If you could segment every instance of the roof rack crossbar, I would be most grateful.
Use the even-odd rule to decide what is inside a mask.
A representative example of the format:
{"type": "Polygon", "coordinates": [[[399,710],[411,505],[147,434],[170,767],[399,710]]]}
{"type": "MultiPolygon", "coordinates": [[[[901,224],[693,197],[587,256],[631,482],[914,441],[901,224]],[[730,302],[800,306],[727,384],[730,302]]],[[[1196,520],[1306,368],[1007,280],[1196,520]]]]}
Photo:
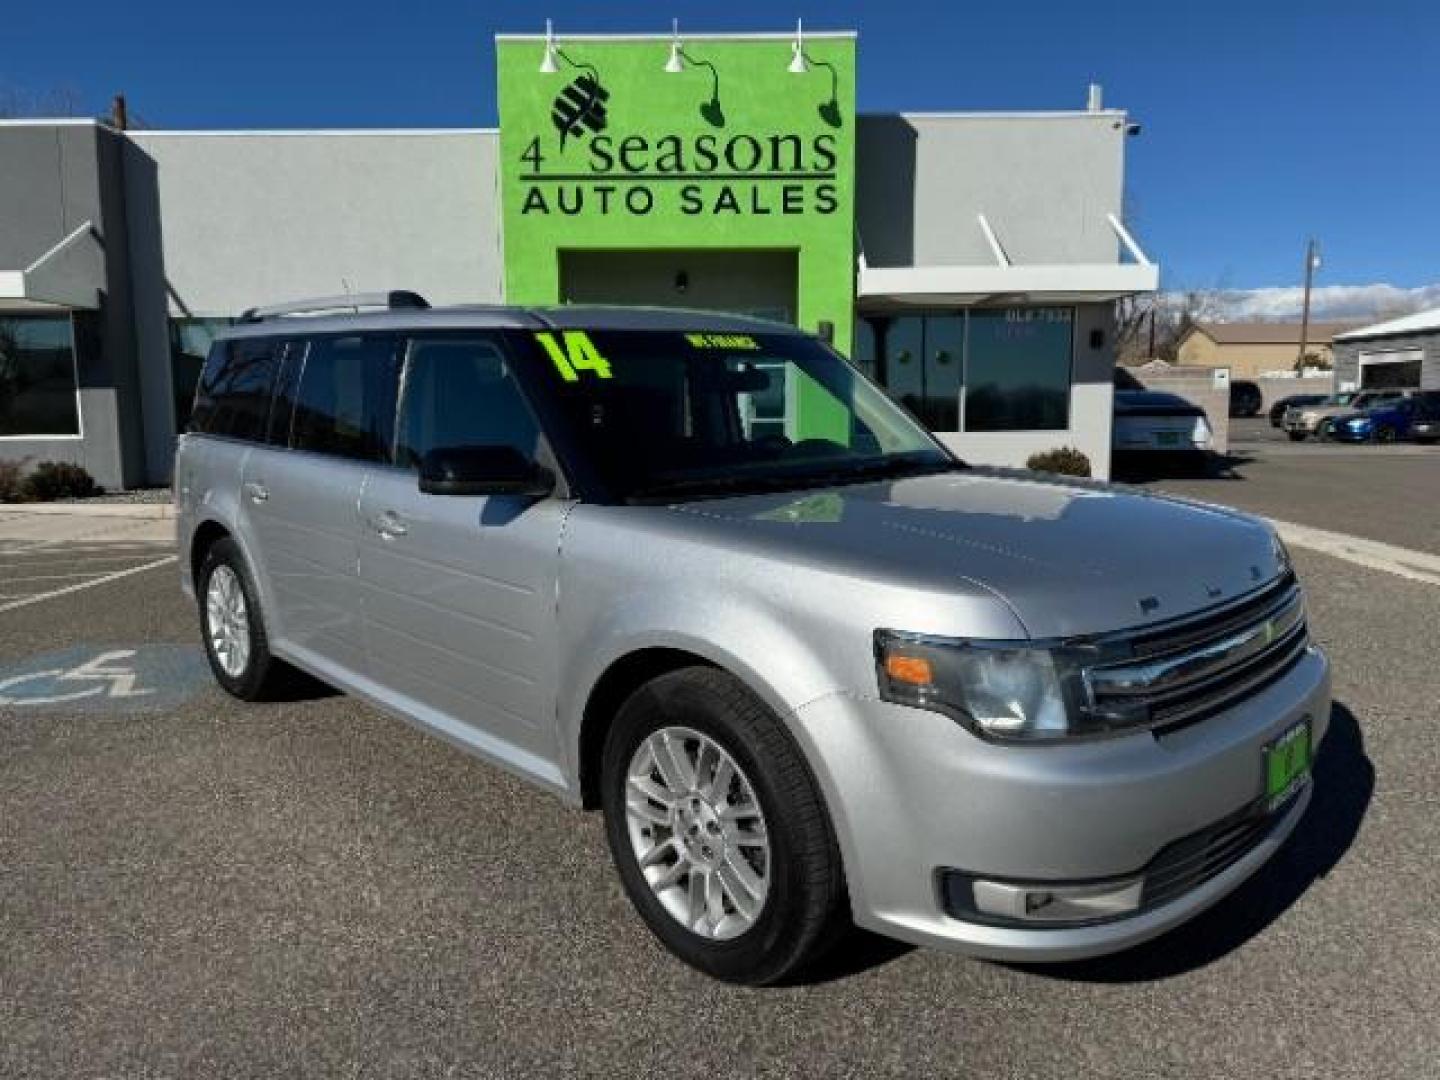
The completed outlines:
{"type": "Polygon", "coordinates": [[[258,322],[285,316],[347,310],[358,312],[365,308],[408,309],[419,310],[428,309],[431,305],[417,292],[402,290],[392,290],[384,293],[366,293],[314,298],[282,304],[255,307],[245,310],[239,318],[242,323],[258,322]]]}

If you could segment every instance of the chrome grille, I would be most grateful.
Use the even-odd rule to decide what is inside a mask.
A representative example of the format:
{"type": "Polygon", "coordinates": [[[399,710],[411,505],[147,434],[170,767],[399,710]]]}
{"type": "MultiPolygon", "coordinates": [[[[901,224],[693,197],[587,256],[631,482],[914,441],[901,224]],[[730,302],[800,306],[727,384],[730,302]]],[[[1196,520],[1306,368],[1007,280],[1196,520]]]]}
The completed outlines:
{"type": "Polygon", "coordinates": [[[1146,715],[1151,726],[1169,730],[1208,716],[1283,675],[1302,655],[1308,643],[1303,596],[1292,575],[1250,597],[1201,618],[1134,636],[1129,643],[1129,657],[1085,668],[1082,676],[1089,707],[1101,715],[1146,715]]]}

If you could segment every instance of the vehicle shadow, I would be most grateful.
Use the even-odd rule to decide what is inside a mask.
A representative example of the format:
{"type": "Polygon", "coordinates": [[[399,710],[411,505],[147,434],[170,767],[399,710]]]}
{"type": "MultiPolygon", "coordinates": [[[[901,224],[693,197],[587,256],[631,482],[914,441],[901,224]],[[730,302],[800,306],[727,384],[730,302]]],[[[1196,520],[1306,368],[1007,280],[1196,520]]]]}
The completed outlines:
{"type": "Polygon", "coordinates": [[[297,703],[324,699],[339,696],[341,692],[328,684],[293,666],[285,664],[282,669],[282,675],[264,699],[271,703],[297,703]]]}
{"type": "Polygon", "coordinates": [[[1154,940],[1120,954],[1065,965],[1007,965],[1054,979],[1104,983],[1146,982],[1169,978],[1208,965],[1256,936],[1295,903],[1314,881],[1325,876],[1339,863],[1355,839],[1374,790],[1374,769],[1364,752],[1363,737],[1355,715],[1338,701],[1332,708],[1330,726],[1314,765],[1314,794],[1304,819],[1278,853],[1260,870],[1226,898],[1191,921],[1154,940]]]}
{"type": "Polygon", "coordinates": [[[803,969],[790,985],[814,986],[846,979],[885,965],[913,951],[914,945],[852,926],[844,931],[842,936],[825,956],[816,963],[803,969]]]}
{"type": "Polygon", "coordinates": [[[1209,480],[1244,480],[1245,476],[1237,470],[1241,467],[1252,463],[1255,459],[1242,453],[1210,454],[1203,464],[1182,460],[1169,464],[1117,459],[1112,464],[1112,477],[1117,482],[1142,486],[1151,482],[1174,479],[1209,480]]]}

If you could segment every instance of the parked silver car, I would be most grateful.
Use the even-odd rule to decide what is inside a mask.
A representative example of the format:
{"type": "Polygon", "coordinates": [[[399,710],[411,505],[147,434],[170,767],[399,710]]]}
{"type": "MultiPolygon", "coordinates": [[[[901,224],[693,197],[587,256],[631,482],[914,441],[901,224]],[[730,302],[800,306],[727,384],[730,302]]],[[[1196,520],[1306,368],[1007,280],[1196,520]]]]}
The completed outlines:
{"type": "Polygon", "coordinates": [[[1086,482],[967,468],[822,342],[777,324],[714,314],[589,308],[428,310],[411,294],[391,294],[388,310],[334,317],[257,312],[216,342],[201,377],[191,432],[180,438],[176,480],[184,588],[197,598],[205,646],[218,683],[243,700],[265,697],[294,665],[604,816],[617,871],[638,912],[671,951],[715,977],[757,984],[788,978],[818,956],[849,920],[900,939],[991,957],[1058,961],[1120,950],[1180,924],[1225,895],[1276,852],[1310,800],[1309,768],[1330,716],[1328,661],[1308,639],[1303,594],[1273,530],[1246,515],[1086,482]]]}

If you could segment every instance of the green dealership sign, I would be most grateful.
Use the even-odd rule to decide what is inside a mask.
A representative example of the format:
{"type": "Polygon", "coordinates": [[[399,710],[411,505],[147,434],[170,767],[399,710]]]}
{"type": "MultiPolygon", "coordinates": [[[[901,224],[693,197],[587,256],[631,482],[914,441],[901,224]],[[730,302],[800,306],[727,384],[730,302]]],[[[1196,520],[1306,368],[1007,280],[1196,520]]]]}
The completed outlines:
{"type": "Polygon", "coordinates": [[[801,325],[814,331],[822,320],[834,324],[837,345],[848,352],[854,293],[854,37],[807,37],[805,71],[791,72],[791,42],[779,37],[694,40],[685,44],[681,63],[667,64],[670,39],[578,39],[560,42],[554,72],[541,71],[544,42],[534,38],[502,38],[497,42],[506,294],[513,303],[558,303],[561,256],[565,251],[794,251],[797,261],[795,309],[801,325]]]}

